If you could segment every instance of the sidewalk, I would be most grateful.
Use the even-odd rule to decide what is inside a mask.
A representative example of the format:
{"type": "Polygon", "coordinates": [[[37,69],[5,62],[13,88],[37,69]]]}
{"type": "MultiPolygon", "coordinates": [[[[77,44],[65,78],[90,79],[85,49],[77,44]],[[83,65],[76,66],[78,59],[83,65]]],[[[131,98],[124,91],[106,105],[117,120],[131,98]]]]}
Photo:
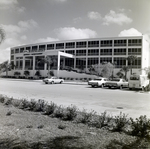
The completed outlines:
{"type": "Polygon", "coordinates": [[[88,85],[88,82],[76,81],[72,81],[68,80],[70,81],[64,81],[63,84],[67,84],[80,85],[88,85]]]}

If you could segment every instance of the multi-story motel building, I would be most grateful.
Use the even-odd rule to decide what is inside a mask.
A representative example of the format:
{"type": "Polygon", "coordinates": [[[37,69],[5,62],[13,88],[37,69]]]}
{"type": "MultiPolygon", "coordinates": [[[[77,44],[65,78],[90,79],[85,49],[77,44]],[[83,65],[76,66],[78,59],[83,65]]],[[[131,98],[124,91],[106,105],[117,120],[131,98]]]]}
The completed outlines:
{"type": "MultiPolygon", "coordinates": [[[[55,66],[51,67],[54,71],[56,76],[62,77],[67,76],[65,77],[72,77],[68,76],[67,71],[61,70],[62,65],[67,67],[68,66],[74,68],[81,68],[87,70],[91,65],[98,64],[105,62],[115,63],[114,74],[118,72],[122,67],[130,65],[126,58],[131,55],[137,56],[137,58],[134,62],[132,68],[133,66],[133,73],[142,74],[145,72],[142,69],[150,66],[150,50],[149,43],[145,40],[143,36],[135,36],[131,37],[122,37],[100,38],[95,38],[75,40],[63,41],[58,41],[42,43],[24,45],[11,48],[10,60],[15,66],[13,70],[11,70],[12,77],[16,71],[21,72],[21,76],[23,76],[26,69],[30,72],[30,76],[33,77],[38,69],[41,75],[46,78],[48,70],[47,63],[39,63],[44,57],[49,56],[56,57],[57,62],[55,66]]],[[[76,78],[77,76],[71,76],[76,78]]],[[[130,74],[128,71],[128,76],[130,74]]]]}

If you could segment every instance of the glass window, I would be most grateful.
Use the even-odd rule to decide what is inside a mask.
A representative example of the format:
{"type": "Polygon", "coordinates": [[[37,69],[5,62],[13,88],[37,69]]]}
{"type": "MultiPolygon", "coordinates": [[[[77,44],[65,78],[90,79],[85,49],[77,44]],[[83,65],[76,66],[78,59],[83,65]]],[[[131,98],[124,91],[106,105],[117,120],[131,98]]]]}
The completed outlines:
{"type": "Polygon", "coordinates": [[[76,50],[76,56],[86,56],[86,50],[76,50]]]}
{"type": "Polygon", "coordinates": [[[121,67],[126,66],[126,59],[123,57],[115,57],[114,59],[115,63],[115,67],[118,68],[123,68],[121,67]]]}
{"type": "Polygon", "coordinates": [[[129,39],[128,42],[128,46],[142,46],[142,39],[129,39]]]}
{"type": "Polygon", "coordinates": [[[99,55],[99,49],[89,49],[88,52],[89,57],[90,56],[95,55],[99,55]]]}
{"type": "Polygon", "coordinates": [[[66,50],[65,52],[70,54],[75,55],[75,51],[73,50],[66,50]]]}
{"type": "Polygon", "coordinates": [[[68,42],[70,43],[66,43],[66,49],[73,48],[75,48],[75,42],[68,42]]]}
{"type": "Polygon", "coordinates": [[[64,49],[64,43],[57,43],[56,45],[56,49],[64,49]]]}
{"type": "Polygon", "coordinates": [[[101,42],[101,47],[112,47],[112,40],[104,40],[102,41],[101,42]]]}
{"type": "Polygon", "coordinates": [[[112,55],[112,49],[101,49],[100,51],[100,55],[112,55]]]}
{"type": "Polygon", "coordinates": [[[20,53],[23,53],[24,49],[25,48],[20,48],[20,53]]]}
{"type": "Polygon", "coordinates": [[[114,40],[114,46],[126,46],[126,40],[114,40]]]}
{"type": "Polygon", "coordinates": [[[88,41],[88,47],[99,47],[99,41],[88,41]]]}
{"type": "Polygon", "coordinates": [[[141,48],[129,48],[128,51],[128,55],[141,55],[141,48]]]}
{"type": "Polygon", "coordinates": [[[112,58],[110,57],[101,57],[100,60],[101,65],[103,63],[108,63],[108,62],[112,63],[112,58]]]}
{"type": "Polygon", "coordinates": [[[76,48],[85,48],[86,46],[86,41],[82,41],[84,42],[77,42],[76,44],[76,48]]]}
{"type": "Polygon", "coordinates": [[[47,46],[47,50],[51,50],[54,49],[54,44],[48,44],[47,46]]]}
{"type": "Polygon", "coordinates": [[[47,45],[39,45],[39,51],[44,51],[46,46],[47,45]]]}
{"type": "Polygon", "coordinates": [[[126,49],[114,49],[114,55],[126,55],[126,49]]]}
{"type": "Polygon", "coordinates": [[[88,68],[92,65],[98,64],[99,62],[99,58],[88,58],[88,67],[87,65],[88,68]]]}
{"type": "Polygon", "coordinates": [[[19,53],[19,49],[15,49],[15,53],[19,53]]]}
{"type": "Polygon", "coordinates": [[[86,59],[84,58],[76,58],[76,68],[83,69],[86,67],[86,59]]]}

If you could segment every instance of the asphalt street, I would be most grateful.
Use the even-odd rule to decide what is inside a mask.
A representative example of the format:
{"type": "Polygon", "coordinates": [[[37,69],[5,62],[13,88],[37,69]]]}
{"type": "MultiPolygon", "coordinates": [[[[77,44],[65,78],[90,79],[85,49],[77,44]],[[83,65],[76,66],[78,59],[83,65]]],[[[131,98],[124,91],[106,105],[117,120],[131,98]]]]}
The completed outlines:
{"type": "Polygon", "coordinates": [[[0,94],[19,99],[24,99],[24,98],[29,100],[32,99],[38,100],[39,99],[43,99],[46,101],[51,102],[51,101],[57,104],[58,105],[68,106],[72,105],[76,105],[81,111],[85,109],[88,111],[94,110],[98,113],[101,113],[105,111],[109,114],[113,115],[117,115],[121,112],[128,114],[129,117],[131,117],[135,118],[140,116],[141,115],[147,115],[148,118],[150,118],[150,93],[148,92],[143,92],[138,90],[132,91],[125,89],[121,90],[117,89],[97,88],[92,88],[85,83],[79,82],[66,82],[62,84],[45,84],[40,80],[24,80],[10,79],[6,79],[0,78],[0,94]]]}

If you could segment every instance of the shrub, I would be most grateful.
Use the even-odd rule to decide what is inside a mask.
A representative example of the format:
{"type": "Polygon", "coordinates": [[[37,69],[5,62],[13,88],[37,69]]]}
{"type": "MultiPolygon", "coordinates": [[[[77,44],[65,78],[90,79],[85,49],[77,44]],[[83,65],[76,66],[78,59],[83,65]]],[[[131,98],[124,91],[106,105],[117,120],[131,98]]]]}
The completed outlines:
{"type": "Polygon", "coordinates": [[[97,128],[101,128],[107,126],[108,126],[109,123],[112,119],[113,118],[108,115],[107,114],[106,112],[102,113],[100,114],[102,115],[96,116],[96,120],[95,118],[94,122],[92,122],[92,126],[96,127],[97,128]]]}
{"type": "Polygon", "coordinates": [[[44,113],[45,115],[49,115],[53,114],[57,106],[55,103],[51,102],[51,103],[46,105],[44,108],[44,113]]]}
{"type": "Polygon", "coordinates": [[[135,122],[132,118],[130,118],[131,122],[131,127],[132,129],[131,134],[134,136],[144,137],[149,138],[150,136],[150,119],[148,119],[147,120],[146,115],[142,116],[138,117],[140,118],[136,118],[135,122]]]}
{"type": "Polygon", "coordinates": [[[121,115],[115,116],[112,130],[114,131],[121,132],[125,126],[125,125],[129,123],[129,119],[126,117],[128,116],[123,113],[123,115],[121,111],[120,114],[121,115]]]}
{"type": "Polygon", "coordinates": [[[4,105],[8,105],[12,104],[12,98],[5,97],[4,104],[4,105]]]}
{"type": "Polygon", "coordinates": [[[39,98],[38,103],[37,101],[33,110],[33,111],[40,112],[44,112],[44,109],[47,104],[44,100],[40,99],[39,98]]]}
{"type": "Polygon", "coordinates": [[[66,120],[74,120],[76,118],[77,114],[77,110],[76,106],[69,106],[71,107],[67,107],[65,111],[65,114],[63,119],[66,120]]]}
{"type": "Polygon", "coordinates": [[[65,109],[61,106],[58,107],[57,106],[53,114],[53,117],[60,118],[64,118],[64,113],[65,109]]]}
{"type": "Polygon", "coordinates": [[[26,99],[22,99],[19,106],[20,109],[24,109],[29,108],[30,102],[27,100],[26,99]]]}
{"type": "Polygon", "coordinates": [[[91,123],[89,122],[91,121],[93,116],[95,113],[95,111],[92,111],[88,113],[89,112],[86,112],[85,108],[81,113],[81,118],[78,119],[78,122],[85,124],[91,123]]]}
{"type": "Polygon", "coordinates": [[[5,97],[1,95],[0,96],[0,102],[3,103],[4,103],[5,99],[5,97]]]}

